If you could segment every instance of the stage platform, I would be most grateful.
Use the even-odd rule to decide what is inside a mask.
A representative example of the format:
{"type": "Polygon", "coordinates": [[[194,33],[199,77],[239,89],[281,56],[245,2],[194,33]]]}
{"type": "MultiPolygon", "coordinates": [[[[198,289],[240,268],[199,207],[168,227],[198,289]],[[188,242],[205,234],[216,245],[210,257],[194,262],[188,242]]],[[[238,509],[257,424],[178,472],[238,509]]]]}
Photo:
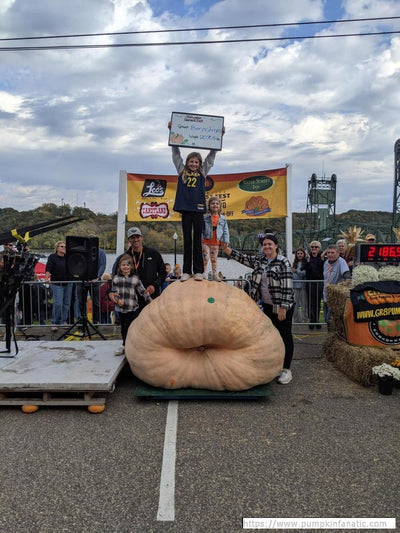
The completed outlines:
{"type": "Polygon", "coordinates": [[[18,342],[19,353],[14,357],[3,357],[8,354],[1,353],[0,361],[0,405],[33,405],[37,406],[46,405],[69,406],[104,406],[106,400],[105,393],[111,393],[114,389],[116,380],[126,361],[125,356],[114,356],[114,350],[122,344],[120,340],[105,341],[97,340],[95,341],[24,341],[18,342]]]}

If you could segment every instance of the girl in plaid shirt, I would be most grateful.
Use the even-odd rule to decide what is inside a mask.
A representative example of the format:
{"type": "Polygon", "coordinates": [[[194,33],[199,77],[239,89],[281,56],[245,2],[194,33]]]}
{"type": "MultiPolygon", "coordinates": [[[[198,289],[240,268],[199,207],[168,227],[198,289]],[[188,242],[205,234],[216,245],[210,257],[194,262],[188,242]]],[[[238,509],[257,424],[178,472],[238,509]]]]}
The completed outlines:
{"type": "Polygon", "coordinates": [[[122,338],[124,345],[116,350],[115,355],[123,355],[125,342],[129,327],[133,320],[138,316],[139,312],[138,293],[142,296],[148,304],[152,299],[137,275],[133,275],[133,263],[132,258],[129,254],[124,254],[119,261],[118,268],[118,273],[113,277],[112,282],[111,290],[109,294],[109,298],[115,305],[115,310],[119,312],[122,338]]]}
{"type": "Polygon", "coordinates": [[[290,368],[294,346],[292,332],[292,322],[294,306],[293,272],[289,260],[279,253],[278,239],[272,234],[265,234],[262,241],[262,252],[255,255],[244,254],[225,245],[221,246],[222,250],[229,257],[253,269],[251,277],[251,295],[254,300],[261,303],[263,311],[270,319],[279,332],[285,345],[285,357],[282,370],[278,379],[279,384],[288,384],[292,379],[292,374],[290,368]]]}

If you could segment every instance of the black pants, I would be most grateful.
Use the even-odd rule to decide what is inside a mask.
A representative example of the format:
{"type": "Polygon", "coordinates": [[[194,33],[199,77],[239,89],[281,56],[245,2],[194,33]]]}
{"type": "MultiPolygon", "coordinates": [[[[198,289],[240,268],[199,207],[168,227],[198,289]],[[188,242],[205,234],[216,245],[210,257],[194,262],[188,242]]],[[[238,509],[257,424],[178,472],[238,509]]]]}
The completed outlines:
{"type": "Polygon", "coordinates": [[[120,312],[119,315],[120,319],[121,333],[123,344],[124,346],[127,335],[128,330],[130,325],[133,321],[139,314],[139,309],[137,309],[137,310],[124,313],[120,312]]]}
{"type": "Polygon", "coordinates": [[[285,349],[285,356],[284,361],[283,368],[289,369],[292,361],[294,349],[294,345],[292,333],[292,323],[294,308],[294,306],[287,310],[286,315],[286,319],[282,321],[278,320],[278,315],[272,312],[273,306],[269,304],[262,303],[264,313],[270,318],[273,324],[279,332],[284,343],[285,349]]]}
{"type": "Polygon", "coordinates": [[[309,318],[310,323],[319,323],[320,319],[319,320],[320,315],[321,301],[323,293],[323,282],[315,281],[310,280],[307,284],[307,294],[309,318]]]}
{"type": "Polygon", "coordinates": [[[193,267],[193,273],[203,273],[204,269],[203,261],[202,248],[203,212],[182,212],[182,226],[184,243],[183,266],[183,273],[192,274],[192,265],[193,267]]]}

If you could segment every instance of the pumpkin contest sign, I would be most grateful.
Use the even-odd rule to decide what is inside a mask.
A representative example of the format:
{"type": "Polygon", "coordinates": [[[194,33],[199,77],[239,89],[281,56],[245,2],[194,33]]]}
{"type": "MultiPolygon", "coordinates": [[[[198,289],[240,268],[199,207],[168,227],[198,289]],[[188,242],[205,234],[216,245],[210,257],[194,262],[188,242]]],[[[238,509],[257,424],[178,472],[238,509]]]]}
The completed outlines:
{"type": "Polygon", "coordinates": [[[222,145],[224,118],[221,116],[217,116],[187,113],[181,113],[173,112],[171,116],[171,125],[168,144],[171,146],[180,146],[193,149],[205,149],[222,150],[222,145]]]}
{"type": "Polygon", "coordinates": [[[387,346],[398,347],[400,343],[400,283],[396,281],[381,281],[377,282],[368,282],[355,286],[350,292],[350,299],[346,301],[344,316],[344,322],[347,341],[351,344],[366,346],[387,346]]]}
{"type": "MultiPolygon", "coordinates": [[[[206,200],[212,196],[220,197],[223,213],[228,220],[278,218],[287,216],[287,167],[283,168],[231,174],[211,174],[206,177],[206,200]]],[[[127,219],[130,222],[161,221],[180,221],[180,214],[173,211],[177,185],[177,175],[160,175],[127,173],[127,202],[128,206],[127,219]]]]}

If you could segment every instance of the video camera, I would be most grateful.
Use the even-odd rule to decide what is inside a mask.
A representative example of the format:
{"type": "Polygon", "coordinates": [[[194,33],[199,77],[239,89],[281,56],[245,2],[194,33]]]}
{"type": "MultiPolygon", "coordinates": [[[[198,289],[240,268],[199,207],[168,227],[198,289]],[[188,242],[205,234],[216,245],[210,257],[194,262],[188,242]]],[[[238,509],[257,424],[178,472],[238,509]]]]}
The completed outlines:
{"type": "Polygon", "coordinates": [[[12,279],[17,279],[20,281],[28,281],[33,278],[35,266],[39,259],[39,256],[26,251],[18,252],[11,251],[2,252],[2,255],[0,261],[0,274],[2,282],[3,278],[12,279]]]}
{"type": "Polygon", "coordinates": [[[17,241],[16,250],[7,250],[0,253],[0,321],[4,320],[6,328],[5,336],[6,344],[6,352],[10,353],[11,335],[11,327],[14,317],[15,298],[18,290],[24,281],[32,280],[35,266],[40,257],[30,252],[27,243],[32,237],[64,226],[82,220],[82,219],[71,215],[50,221],[8,231],[4,233],[0,234],[0,245],[4,245],[12,241],[17,241]]]}

